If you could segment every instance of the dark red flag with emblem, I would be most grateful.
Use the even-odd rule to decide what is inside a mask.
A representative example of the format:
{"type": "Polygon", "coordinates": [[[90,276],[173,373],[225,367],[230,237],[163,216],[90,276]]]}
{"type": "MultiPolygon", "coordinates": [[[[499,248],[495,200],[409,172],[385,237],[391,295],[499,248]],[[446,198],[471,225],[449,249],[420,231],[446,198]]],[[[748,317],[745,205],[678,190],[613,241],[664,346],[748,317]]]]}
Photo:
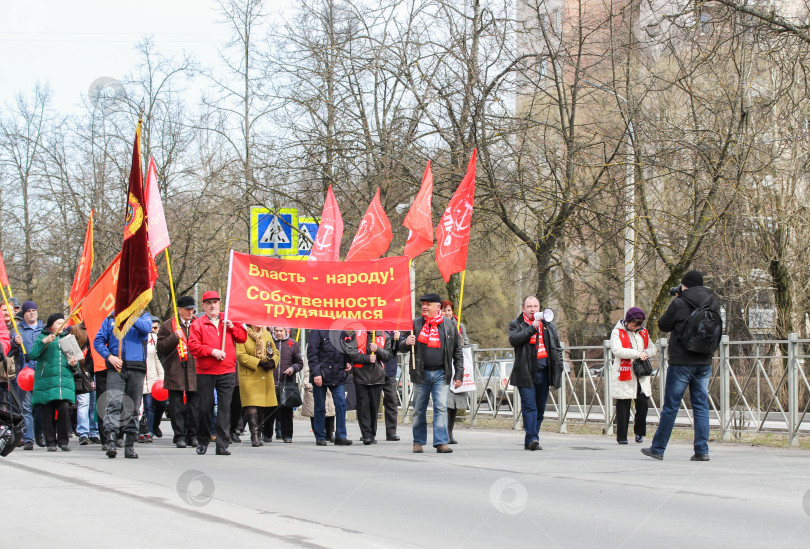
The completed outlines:
{"type": "Polygon", "coordinates": [[[436,262],[445,282],[449,281],[452,274],[466,270],[466,266],[474,199],[477,149],[473,149],[466,174],[450,201],[436,229],[436,262]]]}
{"type": "Polygon", "coordinates": [[[115,322],[114,335],[121,340],[152,299],[152,285],[157,276],[157,269],[149,247],[140,147],[141,123],[139,120],[135,138],[127,199],[126,220],[124,231],[118,284],[115,299],[115,309],[114,316],[115,322]]]}

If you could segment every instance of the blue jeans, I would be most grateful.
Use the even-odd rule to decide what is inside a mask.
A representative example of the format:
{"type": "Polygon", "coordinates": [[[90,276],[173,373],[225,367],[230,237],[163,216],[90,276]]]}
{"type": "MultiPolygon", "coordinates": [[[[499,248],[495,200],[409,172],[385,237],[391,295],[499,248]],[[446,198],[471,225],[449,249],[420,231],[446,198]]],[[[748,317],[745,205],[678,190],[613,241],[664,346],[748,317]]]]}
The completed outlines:
{"type": "Polygon", "coordinates": [[[535,441],[539,441],[539,433],[544,416],[545,410],[550,388],[549,385],[548,368],[537,369],[533,387],[519,387],[518,389],[521,400],[521,412],[523,419],[523,424],[525,433],[524,446],[528,447],[531,442],[535,441]]]}
{"type": "Polygon", "coordinates": [[[414,384],[413,438],[415,444],[425,445],[427,440],[427,426],[426,415],[428,400],[432,395],[433,403],[433,447],[449,443],[447,411],[447,399],[448,389],[445,379],[444,369],[424,371],[424,383],[414,384]]]}
{"type": "Polygon", "coordinates": [[[13,381],[13,385],[16,391],[21,404],[24,423],[24,442],[34,442],[35,435],[43,434],[42,414],[40,410],[32,410],[32,391],[24,391],[18,385],[15,377],[13,381]]]}
{"type": "Polygon", "coordinates": [[[95,413],[96,395],[94,390],[93,392],[76,395],[77,430],[78,436],[95,437],[99,437],[98,424],[95,418],[95,413]]]}
{"type": "Polygon", "coordinates": [[[166,408],[166,401],[159,401],[154,398],[150,392],[143,395],[144,411],[146,418],[147,428],[150,435],[154,435],[154,430],[156,419],[158,423],[162,420],[163,414],[166,408]]]}
{"type": "Polygon", "coordinates": [[[667,374],[663,405],[658,427],[654,436],[651,449],[653,453],[664,455],[685,391],[689,387],[694,419],[694,454],[708,454],[709,422],[708,387],[711,374],[711,365],[678,365],[670,364],[667,370],[667,374]]]}
{"type": "Polygon", "coordinates": [[[332,387],[327,387],[324,385],[318,386],[313,384],[314,416],[314,432],[316,440],[326,440],[325,424],[326,414],[325,402],[327,388],[331,391],[332,396],[335,409],[335,435],[336,439],[343,439],[347,438],[346,422],[346,402],[344,385],[332,387]]]}

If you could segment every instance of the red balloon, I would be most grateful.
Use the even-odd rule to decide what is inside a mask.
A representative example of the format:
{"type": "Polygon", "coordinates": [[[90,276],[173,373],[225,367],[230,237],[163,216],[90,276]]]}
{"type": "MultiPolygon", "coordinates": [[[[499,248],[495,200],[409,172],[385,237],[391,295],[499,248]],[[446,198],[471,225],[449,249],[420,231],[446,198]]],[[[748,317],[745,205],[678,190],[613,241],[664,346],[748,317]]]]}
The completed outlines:
{"type": "Polygon", "coordinates": [[[153,385],[151,390],[151,394],[153,398],[159,401],[163,401],[167,400],[169,395],[169,390],[165,389],[163,384],[163,380],[157,380],[153,385]]]}
{"type": "Polygon", "coordinates": [[[25,391],[32,391],[34,386],[34,370],[31,368],[26,368],[18,373],[17,378],[17,383],[20,388],[25,391]]]}

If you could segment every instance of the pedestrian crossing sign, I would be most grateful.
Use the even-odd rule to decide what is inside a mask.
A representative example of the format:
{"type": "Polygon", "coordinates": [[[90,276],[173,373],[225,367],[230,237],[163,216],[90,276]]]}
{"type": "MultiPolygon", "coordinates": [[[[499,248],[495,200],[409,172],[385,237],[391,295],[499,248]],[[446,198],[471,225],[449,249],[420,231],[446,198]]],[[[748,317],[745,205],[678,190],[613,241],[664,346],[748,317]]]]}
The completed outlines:
{"type": "Polygon", "coordinates": [[[297,208],[285,208],[273,210],[263,207],[252,207],[251,212],[251,253],[255,255],[277,255],[286,256],[299,254],[299,236],[298,231],[292,229],[298,226],[297,208]]]}
{"type": "Polygon", "coordinates": [[[298,240],[298,248],[300,256],[309,256],[311,252],[314,242],[317,236],[318,224],[315,218],[311,217],[298,217],[298,224],[299,231],[298,240]]]}

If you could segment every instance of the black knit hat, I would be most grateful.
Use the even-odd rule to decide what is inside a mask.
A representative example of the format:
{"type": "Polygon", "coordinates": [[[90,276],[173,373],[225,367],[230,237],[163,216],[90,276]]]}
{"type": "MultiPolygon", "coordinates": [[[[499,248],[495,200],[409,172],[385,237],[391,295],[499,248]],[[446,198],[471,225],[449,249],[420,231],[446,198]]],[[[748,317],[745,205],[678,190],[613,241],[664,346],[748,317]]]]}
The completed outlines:
{"type": "Polygon", "coordinates": [[[690,288],[699,286],[703,286],[704,282],[703,276],[701,272],[696,270],[691,270],[683,275],[681,280],[681,284],[687,288],[690,288]]]}
{"type": "Polygon", "coordinates": [[[63,320],[65,319],[65,315],[61,313],[52,313],[48,318],[45,324],[46,328],[50,328],[53,324],[59,320],[63,320]]]}

